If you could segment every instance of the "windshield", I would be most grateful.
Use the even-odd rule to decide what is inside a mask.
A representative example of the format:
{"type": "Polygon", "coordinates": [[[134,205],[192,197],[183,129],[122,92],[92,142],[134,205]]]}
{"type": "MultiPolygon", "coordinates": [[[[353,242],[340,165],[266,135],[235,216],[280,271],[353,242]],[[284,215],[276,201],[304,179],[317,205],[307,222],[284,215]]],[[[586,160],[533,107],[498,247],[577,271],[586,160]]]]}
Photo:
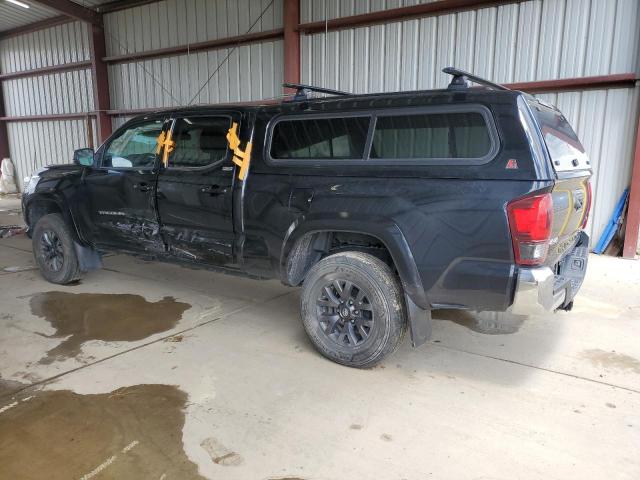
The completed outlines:
{"type": "Polygon", "coordinates": [[[586,169],[590,169],[590,163],[585,151],[579,139],[569,123],[561,112],[536,101],[529,101],[529,105],[538,124],[544,139],[556,171],[565,171],[586,169]]]}

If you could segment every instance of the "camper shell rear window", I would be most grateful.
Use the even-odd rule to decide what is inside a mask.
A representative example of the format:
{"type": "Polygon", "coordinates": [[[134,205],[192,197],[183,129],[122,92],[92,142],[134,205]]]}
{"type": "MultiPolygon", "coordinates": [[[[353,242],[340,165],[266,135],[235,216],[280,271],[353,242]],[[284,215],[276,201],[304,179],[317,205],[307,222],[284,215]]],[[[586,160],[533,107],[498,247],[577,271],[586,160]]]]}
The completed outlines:
{"type": "Polygon", "coordinates": [[[577,135],[563,114],[558,110],[537,100],[528,100],[529,106],[537,123],[545,143],[555,170],[558,172],[589,169],[590,165],[589,159],[577,135]]]}

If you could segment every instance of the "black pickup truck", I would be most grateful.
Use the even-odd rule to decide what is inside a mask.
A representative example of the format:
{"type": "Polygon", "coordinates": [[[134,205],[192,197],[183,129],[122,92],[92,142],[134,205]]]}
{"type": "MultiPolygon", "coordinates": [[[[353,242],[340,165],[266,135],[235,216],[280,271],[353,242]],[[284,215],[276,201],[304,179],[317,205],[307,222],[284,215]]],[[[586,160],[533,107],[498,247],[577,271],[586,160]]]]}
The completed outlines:
{"type": "Polygon", "coordinates": [[[277,278],[289,286],[302,286],[301,314],[305,330],[320,353],[337,362],[356,367],[371,366],[396,349],[409,328],[414,346],[423,343],[430,333],[432,309],[448,308],[514,312],[521,314],[570,309],[585,274],[589,240],[584,230],[591,204],[590,165],[582,145],[564,116],[553,106],[455,69],[444,69],[454,77],[448,89],[359,95],[300,86],[296,95],[274,103],[203,106],[160,111],[131,120],[116,131],[95,153],[90,149],[76,150],[73,164],[49,166],[32,177],[23,194],[23,209],[38,264],[45,279],[58,284],[73,282],[86,271],[99,267],[101,252],[114,251],[248,275],[257,278],[277,278]],[[330,96],[313,96],[310,90],[318,90],[330,96]]]}

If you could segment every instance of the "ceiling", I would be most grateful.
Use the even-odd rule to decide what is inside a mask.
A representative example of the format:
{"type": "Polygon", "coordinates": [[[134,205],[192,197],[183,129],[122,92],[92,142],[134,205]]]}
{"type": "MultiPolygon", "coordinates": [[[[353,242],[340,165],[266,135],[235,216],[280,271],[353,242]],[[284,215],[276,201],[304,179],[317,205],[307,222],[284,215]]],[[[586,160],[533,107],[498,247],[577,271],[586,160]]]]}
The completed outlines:
{"type": "MultiPolygon", "coordinates": [[[[62,15],[60,13],[52,9],[42,6],[36,2],[29,0],[19,0],[27,5],[31,8],[26,9],[8,2],[5,0],[0,0],[0,32],[27,25],[32,23],[62,15]]],[[[72,0],[73,2],[88,8],[94,8],[99,5],[112,2],[114,0],[72,0]]]]}

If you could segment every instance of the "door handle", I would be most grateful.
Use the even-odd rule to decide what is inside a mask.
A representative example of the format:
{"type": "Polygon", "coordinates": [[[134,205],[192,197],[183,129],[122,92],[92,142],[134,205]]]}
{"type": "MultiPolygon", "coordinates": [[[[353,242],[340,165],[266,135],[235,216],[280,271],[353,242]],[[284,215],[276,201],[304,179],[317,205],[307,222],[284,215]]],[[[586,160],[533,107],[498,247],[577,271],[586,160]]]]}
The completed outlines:
{"type": "Polygon", "coordinates": [[[133,185],[134,190],[140,191],[141,192],[145,192],[150,191],[152,187],[148,184],[144,182],[140,182],[133,185]]]}
{"type": "Polygon", "coordinates": [[[228,192],[226,188],[222,188],[218,185],[212,185],[210,186],[206,186],[201,188],[200,191],[203,193],[211,195],[211,196],[224,194],[228,192]]]}

